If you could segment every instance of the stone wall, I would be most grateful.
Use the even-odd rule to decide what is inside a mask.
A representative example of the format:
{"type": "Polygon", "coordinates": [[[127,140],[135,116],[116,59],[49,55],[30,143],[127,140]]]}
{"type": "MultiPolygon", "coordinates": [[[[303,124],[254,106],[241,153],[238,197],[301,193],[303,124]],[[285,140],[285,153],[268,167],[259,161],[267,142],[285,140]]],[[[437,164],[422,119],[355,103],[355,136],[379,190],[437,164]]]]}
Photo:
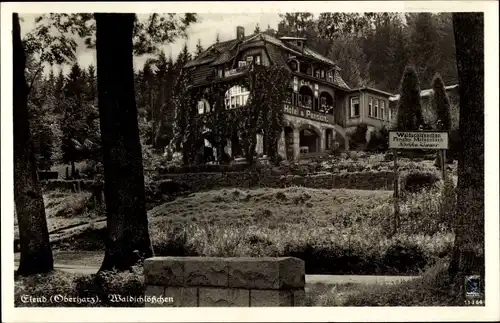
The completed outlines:
{"type": "Polygon", "coordinates": [[[145,295],[146,307],[231,307],[304,306],[305,294],[305,262],[299,259],[290,257],[276,258],[266,257],[250,258],[177,257],[155,257],[144,260],[144,273],[146,288],[145,295]]]}
{"type": "Polygon", "coordinates": [[[166,180],[178,183],[190,188],[188,190],[193,192],[226,187],[238,187],[242,188],[259,187],[283,188],[291,186],[301,186],[320,189],[333,189],[338,188],[372,190],[378,190],[382,189],[389,190],[393,188],[394,173],[390,171],[375,172],[353,172],[337,174],[327,173],[322,173],[302,176],[298,175],[278,175],[255,172],[208,173],[191,173],[162,175],[160,180],[166,180]]]}
{"type": "MultiPolygon", "coordinates": [[[[214,189],[235,187],[242,188],[268,187],[273,188],[284,188],[292,186],[300,186],[319,189],[336,189],[340,188],[349,189],[374,190],[393,190],[394,173],[391,171],[371,171],[369,172],[350,172],[337,174],[331,173],[322,173],[307,175],[279,175],[268,172],[225,172],[164,174],[158,177],[152,185],[152,187],[147,187],[147,195],[149,191],[161,194],[167,194],[171,195],[183,192],[196,192],[214,189]]],[[[96,183],[89,180],[77,180],[71,181],[57,180],[43,181],[44,190],[64,189],[69,190],[74,190],[80,182],[80,190],[87,191],[94,191],[96,183]]]]}

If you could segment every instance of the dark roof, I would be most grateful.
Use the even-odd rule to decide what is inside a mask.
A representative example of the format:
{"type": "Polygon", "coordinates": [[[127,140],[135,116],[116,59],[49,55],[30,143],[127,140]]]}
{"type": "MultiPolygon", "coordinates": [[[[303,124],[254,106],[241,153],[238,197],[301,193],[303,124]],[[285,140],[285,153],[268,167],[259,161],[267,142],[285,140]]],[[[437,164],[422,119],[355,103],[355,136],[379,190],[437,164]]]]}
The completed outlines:
{"type": "Polygon", "coordinates": [[[349,90],[350,88],[347,84],[342,78],[339,72],[340,71],[335,71],[334,74],[334,84],[342,88],[349,90]]]}
{"type": "MultiPolygon", "coordinates": [[[[242,40],[234,39],[214,44],[204,51],[195,59],[190,61],[184,65],[184,68],[190,68],[194,67],[193,74],[193,85],[207,82],[207,77],[213,73],[213,67],[230,62],[238,53],[241,48],[253,47],[254,40],[260,45],[264,45],[267,52],[272,63],[283,66],[290,70],[287,63],[289,54],[312,59],[328,65],[332,68],[339,69],[335,62],[306,47],[302,49],[294,44],[289,42],[283,41],[263,31],[262,33],[246,36],[242,40]]],[[[349,90],[348,86],[337,72],[335,73],[334,84],[341,88],[349,90]]]]}

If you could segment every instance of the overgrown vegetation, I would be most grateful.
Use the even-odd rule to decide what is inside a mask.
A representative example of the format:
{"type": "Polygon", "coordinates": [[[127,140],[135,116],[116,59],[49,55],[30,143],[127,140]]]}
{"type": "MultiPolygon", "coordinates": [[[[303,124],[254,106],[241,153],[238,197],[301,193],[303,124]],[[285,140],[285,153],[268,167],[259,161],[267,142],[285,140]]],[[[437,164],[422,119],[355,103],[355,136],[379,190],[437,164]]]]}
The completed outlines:
{"type": "MultiPolygon", "coordinates": [[[[149,212],[151,238],[156,255],[237,257],[242,256],[295,256],[305,260],[307,273],[363,274],[400,273],[417,273],[447,254],[453,243],[453,236],[447,224],[440,215],[443,209],[441,198],[443,184],[437,184],[430,189],[407,194],[401,206],[401,228],[397,235],[390,237],[390,221],[393,210],[391,192],[383,191],[323,190],[301,188],[244,190],[232,189],[199,193],[158,206],[149,212]]],[[[88,245],[93,249],[100,245],[98,232],[88,233],[74,237],[66,247],[88,245]]]]}

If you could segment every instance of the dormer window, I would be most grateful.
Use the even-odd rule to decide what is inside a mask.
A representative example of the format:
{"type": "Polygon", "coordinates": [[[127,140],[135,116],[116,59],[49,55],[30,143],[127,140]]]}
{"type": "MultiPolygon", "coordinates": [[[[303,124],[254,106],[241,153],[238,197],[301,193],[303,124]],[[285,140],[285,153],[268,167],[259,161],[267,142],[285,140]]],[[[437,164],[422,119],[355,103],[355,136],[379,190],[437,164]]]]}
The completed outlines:
{"type": "Polygon", "coordinates": [[[333,75],[332,71],[328,71],[327,74],[327,79],[328,81],[333,83],[333,75]]]}

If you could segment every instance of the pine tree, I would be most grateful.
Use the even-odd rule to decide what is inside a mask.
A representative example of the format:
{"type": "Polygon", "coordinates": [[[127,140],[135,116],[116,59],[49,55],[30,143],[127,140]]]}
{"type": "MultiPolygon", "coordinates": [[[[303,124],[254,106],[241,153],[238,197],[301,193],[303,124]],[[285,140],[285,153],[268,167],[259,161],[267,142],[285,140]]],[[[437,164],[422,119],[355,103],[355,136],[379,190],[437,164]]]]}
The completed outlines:
{"type": "Polygon", "coordinates": [[[400,88],[400,98],[397,107],[397,126],[398,130],[405,131],[418,130],[423,124],[422,113],[421,108],[420,89],[418,77],[413,67],[407,66],[404,72],[400,88]]]}
{"type": "Polygon", "coordinates": [[[186,42],[183,47],[177,58],[175,65],[176,65],[177,72],[180,73],[180,71],[188,61],[190,61],[192,58],[191,54],[190,54],[188,49],[187,42],[186,42]]]}
{"type": "Polygon", "coordinates": [[[216,35],[216,39],[215,43],[218,44],[220,43],[220,36],[218,32],[216,35]]]}
{"type": "Polygon", "coordinates": [[[195,54],[195,58],[199,57],[204,51],[204,49],[202,45],[201,44],[201,39],[198,39],[198,41],[196,47],[195,54]]]}

